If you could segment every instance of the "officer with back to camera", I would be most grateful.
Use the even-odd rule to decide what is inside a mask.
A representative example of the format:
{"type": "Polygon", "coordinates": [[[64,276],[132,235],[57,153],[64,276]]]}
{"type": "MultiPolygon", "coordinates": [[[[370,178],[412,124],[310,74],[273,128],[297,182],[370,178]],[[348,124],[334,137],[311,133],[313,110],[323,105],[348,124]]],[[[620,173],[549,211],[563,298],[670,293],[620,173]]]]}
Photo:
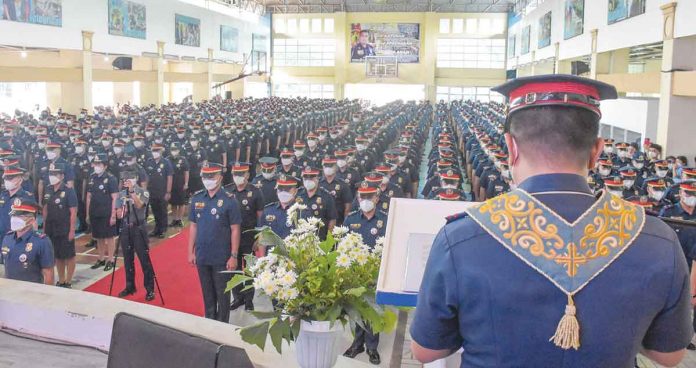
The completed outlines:
{"type": "Polygon", "coordinates": [[[146,292],[145,301],[151,301],[155,298],[154,285],[154,272],[149,252],[149,241],[147,236],[145,212],[149,201],[149,192],[138,185],[138,174],[133,171],[122,171],[121,176],[121,182],[122,188],[118,195],[115,206],[117,210],[117,216],[121,221],[119,244],[123,252],[126,277],[126,287],[117,295],[122,298],[136,293],[135,276],[135,267],[134,258],[137,253],[143,274],[143,281],[146,292]]]}

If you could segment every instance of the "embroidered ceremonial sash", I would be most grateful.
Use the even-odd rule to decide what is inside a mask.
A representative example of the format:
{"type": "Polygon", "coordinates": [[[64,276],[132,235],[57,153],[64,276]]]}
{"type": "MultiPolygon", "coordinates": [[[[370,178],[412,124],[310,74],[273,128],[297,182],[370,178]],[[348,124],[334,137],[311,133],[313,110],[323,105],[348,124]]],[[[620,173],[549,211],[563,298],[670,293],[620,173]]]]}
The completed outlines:
{"type": "Polygon", "coordinates": [[[466,212],[484,229],[507,249],[535,270],[544,276],[569,297],[565,315],[562,319],[555,334],[551,339],[558,346],[564,349],[573,348],[577,350],[580,346],[579,325],[575,316],[577,310],[572,297],[604,270],[626,250],[642,230],[645,220],[644,209],[604,191],[599,199],[573,223],[568,222],[524,190],[518,189],[491,199],[476,206],[468,208],[466,212]]]}

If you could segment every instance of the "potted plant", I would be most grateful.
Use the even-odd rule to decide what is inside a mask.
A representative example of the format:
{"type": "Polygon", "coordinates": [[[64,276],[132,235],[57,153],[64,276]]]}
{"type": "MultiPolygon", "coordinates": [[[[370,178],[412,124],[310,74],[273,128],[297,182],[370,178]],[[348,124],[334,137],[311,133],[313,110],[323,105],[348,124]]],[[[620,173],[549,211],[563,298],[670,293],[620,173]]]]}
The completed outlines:
{"type": "Polygon", "coordinates": [[[260,244],[273,247],[265,257],[257,258],[250,255],[246,257],[247,265],[243,275],[235,275],[228,284],[227,289],[252,281],[253,287],[270,297],[275,309],[271,312],[252,312],[262,321],[257,324],[242,328],[239,333],[244,341],[256,345],[263,350],[269,334],[276,350],[280,353],[283,340],[295,343],[298,363],[302,368],[326,368],[334,366],[339,353],[337,342],[342,328],[346,326],[367,325],[375,332],[386,332],[392,330],[396,323],[396,314],[377,305],[374,301],[376,282],[380,265],[382,243],[372,249],[364,244],[361,235],[350,232],[344,227],[338,227],[328,234],[326,240],[321,241],[317,232],[323,224],[318,218],[298,219],[298,213],[307,207],[301,204],[295,204],[288,209],[288,222],[295,227],[289,236],[283,240],[267,227],[258,229],[257,239],[260,244]]]}

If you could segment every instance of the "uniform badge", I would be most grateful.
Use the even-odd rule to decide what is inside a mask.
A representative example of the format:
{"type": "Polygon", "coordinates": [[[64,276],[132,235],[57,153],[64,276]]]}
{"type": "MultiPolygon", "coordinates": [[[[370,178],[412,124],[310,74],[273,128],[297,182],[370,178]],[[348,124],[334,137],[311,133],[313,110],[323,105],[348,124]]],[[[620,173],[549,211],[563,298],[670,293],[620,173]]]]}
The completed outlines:
{"type": "Polygon", "coordinates": [[[161,173],[162,171],[161,167],[160,169],[159,167],[157,170],[158,173],[161,173]]]}
{"type": "Polygon", "coordinates": [[[253,196],[253,192],[249,191],[247,194],[247,197],[250,198],[253,196]]]}
{"type": "Polygon", "coordinates": [[[61,200],[60,198],[56,198],[55,200],[55,204],[60,204],[61,200]]]}
{"type": "Polygon", "coordinates": [[[402,184],[403,182],[403,178],[399,177],[397,180],[399,184],[402,184]]]}
{"type": "Polygon", "coordinates": [[[195,209],[201,209],[205,207],[205,204],[202,202],[196,202],[195,205],[195,209]]]}
{"type": "Polygon", "coordinates": [[[382,206],[384,210],[387,210],[388,209],[388,205],[385,201],[382,206]]]}
{"type": "Polygon", "coordinates": [[[25,247],[25,252],[31,252],[33,248],[33,243],[27,243],[25,247]]]}
{"type": "Polygon", "coordinates": [[[313,209],[311,210],[317,210],[318,207],[317,204],[312,204],[311,208],[313,209]]]}
{"type": "Polygon", "coordinates": [[[370,231],[371,234],[373,235],[377,235],[378,231],[377,228],[372,228],[370,231]]]}
{"type": "Polygon", "coordinates": [[[9,252],[9,247],[2,247],[1,253],[6,256],[9,252]]]}
{"type": "Polygon", "coordinates": [[[355,223],[357,224],[351,224],[350,227],[352,229],[358,229],[362,226],[361,225],[360,223],[355,223]]]}
{"type": "Polygon", "coordinates": [[[321,197],[317,197],[316,204],[321,205],[322,203],[322,199],[321,197]]]}
{"type": "Polygon", "coordinates": [[[26,262],[27,258],[26,254],[21,254],[19,257],[19,261],[22,262],[26,262]]]}
{"type": "Polygon", "coordinates": [[[223,205],[223,200],[218,200],[217,203],[217,207],[222,207],[223,205]]]}
{"type": "Polygon", "coordinates": [[[20,206],[21,204],[21,200],[18,198],[17,198],[13,201],[13,205],[16,206],[20,206]]]}
{"type": "Polygon", "coordinates": [[[212,208],[211,210],[211,214],[214,215],[218,214],[217,213],[217,209],[216,208],[212,208]]]}
{"type": "Polygon", "coordinates": [[[60,198],[64,198],[65,196],[65,192],[61,192],[60,197],[60,198]]]}
{"type": "MultiPolygon", "coordinates": [[[[337,184],[335,186],[335,191],[339,191],[340,190],[340,186],[341,185],[337,184]]],[[[335,193],[334,194],[335,196],[335,193]]]]}
{"type": "Polygon", "coordinates": [[[103,182],[105,184],[109,183],[108,182],[108,178],[105,178],[103,182]]]}
{"type": "Polygon", "coordinates": [[[164,164],[162,163],[160,163],[160,169],[163,168],[164,168],[164,164]]]}
{"type": "Polygon", "coordinates": [[[378,220],[376,225],[378,229],[379,228],[382,228],[383,226],[383,222],[382,220],[378,220]]]}
{"type": "Polygon", "coordinates": [[[262,187],[262,183],[261,182],[257,182],[257,183],[253,185],[258,189],[260,189],[262,187]]]}
{"type": "Polygon", "coordinates": [[[394,193],[393,190],[391,190],[388,192],[388,196],[391,197],[392,197],[394,193]]]}
{"type": "Polygon", "coordinates": [[[246,206],[247,204],[248,206],[248,200],[244,199],[242,202],[242,205],[246,206]]]}
{"type": "Polygon", "coordinates": [[[265,218],[266,222],[273,222],[275,220],[276,216],[271,214],[268,215],[267,214],[265,218]]]}
{"type": "Polygon", "coordinates": [[[102,183],[100,186],[99,184],[99,189],[102,190],[104,189],[104,185],[102,183]]]}
{"type": "Polygon", "coordinates": [[[314,211],[314,216],[319,216],[319,211],[314,211]]]}

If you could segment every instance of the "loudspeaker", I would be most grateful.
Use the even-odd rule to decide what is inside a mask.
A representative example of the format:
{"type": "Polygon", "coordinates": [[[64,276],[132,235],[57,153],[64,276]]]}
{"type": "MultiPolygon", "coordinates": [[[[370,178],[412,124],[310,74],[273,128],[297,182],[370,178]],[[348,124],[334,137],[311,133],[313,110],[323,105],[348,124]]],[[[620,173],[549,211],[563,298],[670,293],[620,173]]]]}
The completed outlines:
{"type": "Polygon", "coordinates": [[[250,368],[254,367],[244,349],[220,344],[204,338],[186,333],[151,321],[125,313],[115,315],[107,364],[107,368],[128,368],[137,367],[160,368],[250,368]]]}
{"type": "Polygon", "coordinates": [[[511,70],[506,70],[506,80],[508,80],[515,79],[517,76],[517,70],[515,69],[511,70]]]}
{"type": "Polygon", "coordinates": [[[581,75],[590,72],[590,66],[588,63],[580,61],[574,61],[572,62],[571,63],[571,74],[574,75],[581,75]]]}
{"type": "Polygon", "coordinates": [[[225,99],[227,100],[231,100],[232,98],[232,92],[230,91],[225,91],[225,99]]]}
{"type": "Polygon", "coordinates": [[[112,63],[112,66],[117,70],[132,70],[132,58],[130,57],[116,57],[112,63]]]}

